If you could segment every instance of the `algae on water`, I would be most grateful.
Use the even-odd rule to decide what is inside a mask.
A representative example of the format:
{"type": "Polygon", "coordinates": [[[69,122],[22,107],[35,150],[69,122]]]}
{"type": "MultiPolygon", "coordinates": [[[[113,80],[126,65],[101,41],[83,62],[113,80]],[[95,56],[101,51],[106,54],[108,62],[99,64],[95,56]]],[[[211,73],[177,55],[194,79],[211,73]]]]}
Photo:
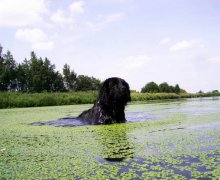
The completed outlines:
{"type": "Polygon", "coordinates": [[[153,179],[160,178],[189,179],[215,179],[220,178],[220,98],[202,98],[200,99],[191,99],[183,101],[165,102],[153,104],[137,104],[128,106],[126,112],[127,119],[131,123],[96,126],[65,127],[43,126],[33,126],[29,123],[55,120],[63,117],[76,116],[83,110],[88,108],[89,105],[82,105],[16,109],[0,109],[0,179],[82,179],[153,179]]]}

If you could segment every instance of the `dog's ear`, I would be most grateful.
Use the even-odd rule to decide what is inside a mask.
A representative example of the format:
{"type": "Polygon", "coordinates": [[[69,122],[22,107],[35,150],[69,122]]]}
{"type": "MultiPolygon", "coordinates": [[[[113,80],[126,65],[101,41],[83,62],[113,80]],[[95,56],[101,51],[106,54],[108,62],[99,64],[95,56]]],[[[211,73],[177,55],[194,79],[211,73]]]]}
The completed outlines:
{"type": "Polygon", "coordinates": [[[101,105],[109,105],[109,100],[110,92],[109,85],[108,81],[106,81],[102,83],[100,87],[99,94],[99,100],[101,105]]]}

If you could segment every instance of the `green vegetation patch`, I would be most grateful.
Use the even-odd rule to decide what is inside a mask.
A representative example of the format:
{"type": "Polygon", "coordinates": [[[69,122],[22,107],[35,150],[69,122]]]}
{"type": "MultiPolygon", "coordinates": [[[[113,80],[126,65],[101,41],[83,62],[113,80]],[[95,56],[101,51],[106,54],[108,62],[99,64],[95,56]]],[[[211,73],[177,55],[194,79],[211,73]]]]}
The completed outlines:
{"type": "MultiPolygon", "coordinates": [[[[7,108],[13,108],[30,107],[53,106],[67,105],[86,104],[93,104],[95,101],[97,97],[98,93],[97,91],[89,91],[83,92],[64,92],[50,93],[46,92],[42,93],[16,93],[4,92],[0,92],[0,109],[7,108]]],[[[131,104],[138,103],[154,103],[163,100],[170,100],[190,98],[207,97],[215,97],[220,96],[220,93],[197,93],[199,94],[182,93],[178,94],[174,93],[141,93],[133,92],[131,93],[131,97],[132,101],[131,104]]]]}
{"type": "Polygon", "coordinates": [[[48,92],[42,93],[14,93],[0,92],[0,108],[12,108],[19,107],[17,108],[24,107],[30,107],[51,106],[65,105],[84,104],[90,104],[95,102],[97,96],[97,92],[95,91],[88,91],[90,92],[86,92],[58,93],[46,93],[48,92]]]}
{"type": "MultiPolygon", "coordinates": [[[[30,123],[38,121],[48,121],[57,119],[68,116],[75,116],[92,105],[73,105],[71,106],[39,107],[35,108],[11,109],[0,110],[0,179],[76,179],[139,179],[172,178],[177,179],[212,178],[214,179],[220,177],[220,125],[219,121],[220,117],[220,112],[214,112],[207,114],[191,116],[187,116],[183,113],[177,112],[171,114],[163,110],[165,119],[161,120],[135,123],[115,124],[111,125],[99,126],[69,127],[35,126],[31,126],[30,123]]],[[[171,108],[177,104],[169,103],[157,103],[159,104],[137,105],[129,105],[127,111],[137,111],[143,109],[162,110],[171,108]]]]}

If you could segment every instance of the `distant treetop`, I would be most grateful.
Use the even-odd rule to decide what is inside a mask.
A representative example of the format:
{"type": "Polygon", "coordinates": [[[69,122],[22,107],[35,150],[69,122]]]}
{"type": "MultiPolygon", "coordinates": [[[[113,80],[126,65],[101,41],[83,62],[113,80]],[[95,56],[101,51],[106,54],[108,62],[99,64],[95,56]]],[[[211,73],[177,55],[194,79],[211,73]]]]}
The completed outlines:
{"type": "Polygon", "coordinates": [[[154,82],[153,81],[148,83],[141,89],[142,94],[143,93],[174,93],[179,94],[181,92],[186,92],[186,91],[181,89],[177,83],[175,86],[172,86],[170,85],[166,82],[162,83],[159,85],[158,85],[154,82]]]}

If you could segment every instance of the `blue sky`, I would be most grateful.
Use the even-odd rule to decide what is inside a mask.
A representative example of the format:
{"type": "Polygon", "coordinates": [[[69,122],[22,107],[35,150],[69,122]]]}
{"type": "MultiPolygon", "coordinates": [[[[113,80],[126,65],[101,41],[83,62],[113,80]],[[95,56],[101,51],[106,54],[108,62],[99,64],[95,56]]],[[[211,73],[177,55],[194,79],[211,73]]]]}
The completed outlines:
{"type": "Polygon", "coordinates": [[[190,92],[209,91],[217,89],[220,90],[220,79],[218,75],[220,68],[220,1],[214,0],[111,0],[0,0],[0,43],[4,47],[3,52],[10,50],[17,62],[22,62],[25,57],[29,57],[30,52],[34,49],[38,56],[47,57],[56,65],[57,70],[62,71],[62,67],[66,63],[70,65],[73,70],[79,74],[89,75],[103,80],[109,77],[116,76],[123,78],[130,84],[131,89],[140,90],[147,82],[154,81],[159,84],[163,82],[167,82],[172,85],[178,84],[184,89],[190,92]]]}

